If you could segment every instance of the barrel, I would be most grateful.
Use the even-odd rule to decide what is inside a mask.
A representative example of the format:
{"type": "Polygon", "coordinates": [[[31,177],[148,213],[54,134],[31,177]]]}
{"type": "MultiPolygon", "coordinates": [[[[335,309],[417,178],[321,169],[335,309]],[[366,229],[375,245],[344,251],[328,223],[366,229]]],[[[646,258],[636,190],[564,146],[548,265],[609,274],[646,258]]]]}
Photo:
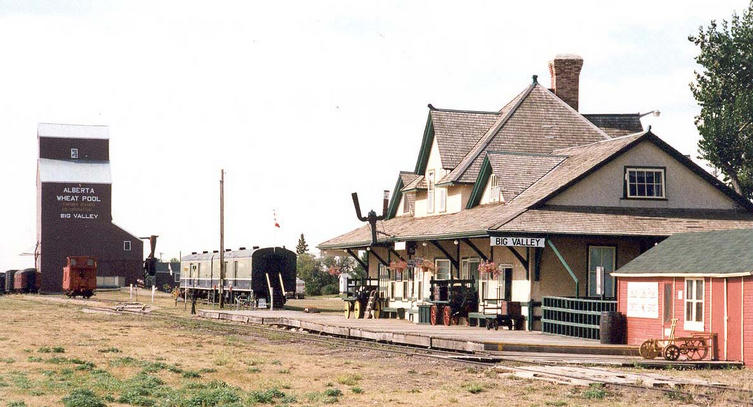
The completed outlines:
{"type": "Polygon", "coordinates": [[[601,313],[600,318],[600,343],[605,344],[624,344],[626,339],[625,335],[626,329],[626,320],[621,313],[614,311],[606,311],[601,313]]]}

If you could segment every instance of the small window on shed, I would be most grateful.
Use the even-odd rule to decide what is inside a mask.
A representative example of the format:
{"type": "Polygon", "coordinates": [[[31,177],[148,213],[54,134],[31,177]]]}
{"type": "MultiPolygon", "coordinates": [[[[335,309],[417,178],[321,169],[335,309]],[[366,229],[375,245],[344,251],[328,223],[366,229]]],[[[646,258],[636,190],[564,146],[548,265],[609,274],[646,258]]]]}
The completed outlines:
{"type": "Polygon", "coordinates": [[[123,242],[123,250],[126,251],[131,251],[131,241],[128,240],[123,242]]]}
{"type": "Polygon", "coordinates": [[[71,159],[78,159],[79,157],[79,153],[78,148],[71,148],[71,159]]]}

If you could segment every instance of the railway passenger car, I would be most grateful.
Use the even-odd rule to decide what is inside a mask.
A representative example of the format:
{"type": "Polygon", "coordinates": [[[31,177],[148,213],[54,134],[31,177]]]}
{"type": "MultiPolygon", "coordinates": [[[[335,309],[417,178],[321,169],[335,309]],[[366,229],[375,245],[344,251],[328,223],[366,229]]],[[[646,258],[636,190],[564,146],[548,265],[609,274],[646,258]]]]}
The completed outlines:
{"type": "Polygon", "coordinates": [[[94,293],[97,283],[97,262],[94,257],[84,256],[70,256],[66,258],[66,265],[63,270],[63,276],[62,287],[65,294],[69,297],[81,296],[85,298],[91,297],[94,293]]]}
{"type": "Polygon", "coordinates": [[[19,293],[34,293],[38,292],[41,284],[41,274],[34,268],[28,268],[17,272],[13,275],[13,291],[19,293]]]}
{"type": "MultiPolygon", "coordinates": [[[[294,295],[296,288],[296,254],[288,249],[277,247],[247,249],[242,247],[238,250],[227,250],[224,254],[226,269],[224,292],[228,303],[235,303],[236,299],[253,300],[264,299],[267,304],[271,304],[276,308],[284,306],[286,296],[294,295]]],[[[180,290],[192,290],[195,295],[212,300],[219,300],[220,270],[220,255],[219,251],[209,252],[205,251],[181,257],[180,290]]]]}

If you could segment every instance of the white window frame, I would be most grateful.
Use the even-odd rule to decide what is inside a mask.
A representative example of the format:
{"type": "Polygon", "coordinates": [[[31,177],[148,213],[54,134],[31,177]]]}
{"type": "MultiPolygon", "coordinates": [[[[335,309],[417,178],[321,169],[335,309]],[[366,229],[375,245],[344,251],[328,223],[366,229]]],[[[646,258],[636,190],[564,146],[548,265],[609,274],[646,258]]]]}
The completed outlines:
{"type": "Polygon", "coordinates": [[[438,212],[442,213],[447,211],[447,188],[439,188],[437,189],[439,197],[438,202],[438,212]]]}
{"type": "Polygon", "coordinates": [[[403,192],[403,214],[407,214],[410,213],[409,203],[408,194],[405,192],[403,192]]]}
{"type": "Polygon", "coordinates": [[[446,263],[448,267],[448,274],[446,279],[443,280],[449,280],[452,272],[452,265],[449,259],[441,258],[437,258],[439,259],[435,259],[436,277],[437,280],[441,280],[439,273],[440,268],[439,267],[439,263],[442,262],[446,262],[446,263]]]}
{"type": "MultiPolygon", "coordinates": [[[[642,167],[625,167],[625,197],[631,199],[666,199],[666,171],[664,168],[642,167]],[[660,184],[661,186],[661,195],[639,195],[638,192],[637,172],[644,172],[644,186],[649,184],[645,180],[645,173],[649,173],[660,174],[661,180],[660,184]],[[636,180],[634,184],[636,185],[636,194],[631,194],[630,187],[631,187],[630,176],[631,172],[636,174],[636,180]]],[[[659,184],[655,180],[653,183],[654,187],[659,184]]],[[[657,191],[656,187],[653,191],[657,191]]]]}
{"type": "Polygon", "coordinates": [[[79,157],[79,152],[78,148],[72,148],[70,149],[71,153],[71,159],[78,159],[79,157]]]}
{"type": "Polygon", "coordinates": [[[434,182],[435,174],[434,170],[430,170],[426,172],[427,190],[427,213],[433,213],[435,208],[435,192],[436,188],[434,182]]]}
{"type": "Polygon", "coordinates": [[[132,249],[132,244],[130,240],[127,240],[123,241],[123,250],[126,251],[131,251],[132,249]]]}
{"type": "Polygon", "coordinates": [[[490,202],[498,202],[503,201],[500,185],[499,187],[499,180],[496,174],[491,174],[489,179],[490,187],[490,202]]]}
{"type": "Polygon", "coordinates": [[[481,259],[477,257],[470,257],[461,259],[461,264],[460,279],[466,279],[464,280],[470,279],[473,270],[470,265],[475,264],[476,270],[481,261],[481,259]]]}
{"type": "Polygon", "coordinates": [[[684,287],[685,291],[683,312],[684,314],[684,329],[691,331],[704,331],[705,309],[705,280],[701,278],[686,278],[684,281],[684,287]],[[699,283],[702,285],[701,294],[701,298],[697,298],[697,287],[699,283]],[[700,302],[701,306],[701,310],[700,321],[698,321],[697,306],[700,302]],[[690,310],[690,321],[688,318],[688,313],[690,310]],[[687,308],[690,303],[691,305],[690,309],[687,308]]]}

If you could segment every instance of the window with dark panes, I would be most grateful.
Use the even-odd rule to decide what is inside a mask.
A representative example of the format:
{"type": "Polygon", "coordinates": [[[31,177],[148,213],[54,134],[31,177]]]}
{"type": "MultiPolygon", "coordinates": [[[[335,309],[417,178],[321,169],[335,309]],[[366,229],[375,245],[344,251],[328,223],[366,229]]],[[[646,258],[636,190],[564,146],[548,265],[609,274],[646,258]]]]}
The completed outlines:
{"type": "Polygon", "coordinates": [[[660,168],[626,168],[625,180],[626,182],[626,198],[665,198],[665,170],[660,168]]]}

